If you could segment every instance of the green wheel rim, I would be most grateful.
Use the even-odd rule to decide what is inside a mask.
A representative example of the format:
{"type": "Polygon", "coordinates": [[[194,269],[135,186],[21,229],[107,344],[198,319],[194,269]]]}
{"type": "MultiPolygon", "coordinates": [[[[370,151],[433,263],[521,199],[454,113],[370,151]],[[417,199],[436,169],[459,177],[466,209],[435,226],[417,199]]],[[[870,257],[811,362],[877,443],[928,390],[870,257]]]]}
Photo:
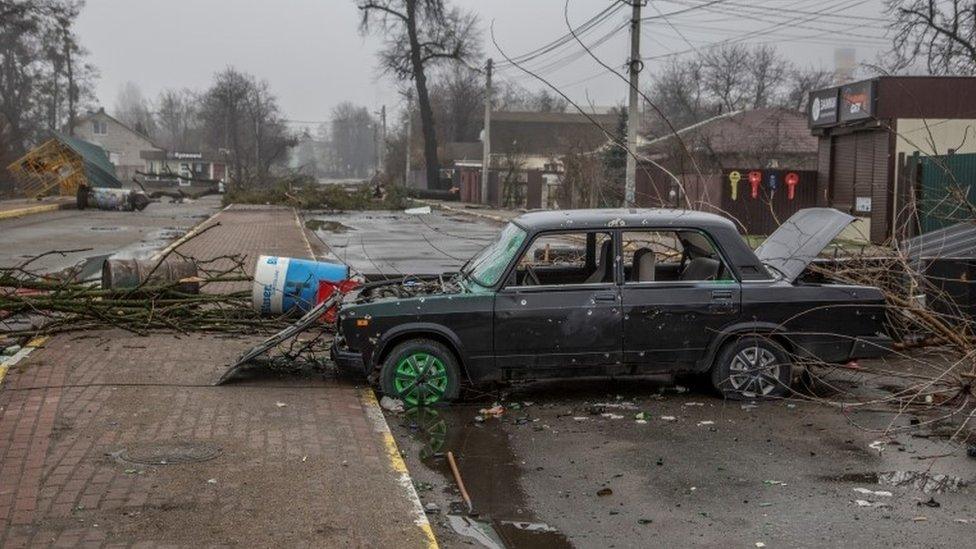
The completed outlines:
{"type": "Polygon", "coordinates": [[[397,363],[393,381],[393,385],[400,399],[410,406],[423,406],[433,404],[441,400],[447,389],[448,383],[447,369],[442,361],[437,357],[431,354],[423,352],[415,352],[401,358],[397,363]]]}

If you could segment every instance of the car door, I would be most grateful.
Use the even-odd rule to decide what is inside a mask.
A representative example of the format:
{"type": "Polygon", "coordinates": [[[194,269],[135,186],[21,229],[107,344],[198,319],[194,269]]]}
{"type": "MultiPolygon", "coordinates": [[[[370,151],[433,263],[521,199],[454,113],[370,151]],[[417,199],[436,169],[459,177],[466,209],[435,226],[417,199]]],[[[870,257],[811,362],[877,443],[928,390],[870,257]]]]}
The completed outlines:
{"type": "Polygon", "coordinates": [[[673,231],[638,231],[622,233],[624,271],[627,275],[621,290],[623,313],[623,359],[626,364],[636,366],[635,371],[653,373],[691,364],[700,359],[714,335],[738,319],[741,305],[741,285],[731,274],[711,240],[704,237],[698,244],[711,246],[714,256],[688,259],[681,247],[680,240],[673,231]],[[633,259],[643,249],[651,249],[662,258],[654,264],[656,276],[635,274],[633,259]]]}
{"type": "Polygon", "coordinates": [[[542,240],[553,238],[562,243],[575,242],[584,250],[588,231],[563,232],[539,235],[526,249],[508,278],[508,282],[495,296],[493,335],[496,367],[506,370],[508,378],[525,378],[570,377],[580,375],[600,375],[621,361],[621,324],[620,291],[615,279],[617,269],[611,232],[598,232],[601,240],[597,242],[598,256],[595,262],[580,253],[575,260],[568,260],[564,245],[559,255],[537,252],[553,249],[542,240]],[[528,280],[526,265],[536,269],[540,278],[538,283],[528,280]],[[549,264],[554,256],[560,258],[558,264],[549,264]]]}

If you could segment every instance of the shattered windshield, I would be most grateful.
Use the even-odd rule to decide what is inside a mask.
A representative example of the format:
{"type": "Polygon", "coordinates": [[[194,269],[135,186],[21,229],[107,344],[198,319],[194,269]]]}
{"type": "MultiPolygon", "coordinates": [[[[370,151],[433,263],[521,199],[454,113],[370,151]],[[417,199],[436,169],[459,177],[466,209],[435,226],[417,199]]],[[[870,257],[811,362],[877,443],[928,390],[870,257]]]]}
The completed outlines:
{"type": "Polygon", "coordinates": [[[515,255],[524,241],[527,233],[515,224],[509,223],[501,232],[497,240],[485,248],[471,260],[463,272],[475,282],[482,286],[489,287],[495,284],[515,255]]]}

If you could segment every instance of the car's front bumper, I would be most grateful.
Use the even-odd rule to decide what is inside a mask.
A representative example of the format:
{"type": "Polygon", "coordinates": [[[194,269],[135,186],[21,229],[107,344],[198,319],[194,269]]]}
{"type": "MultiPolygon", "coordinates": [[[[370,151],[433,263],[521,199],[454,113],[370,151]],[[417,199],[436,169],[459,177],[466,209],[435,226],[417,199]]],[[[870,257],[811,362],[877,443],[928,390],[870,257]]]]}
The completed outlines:
{"type": "Polygon", "coordinates": [[[365,369],[364,361],[361,353],[349,349],[345,345],[344,337],[337,337],[334,342],[330,350],[330,354],[332,359],[340,369],[353,372],[363,373],[365,369]]]}
{"type": "Polygon", "coordinates": [[[856,338],[851,349],[850,360],[857,359],[879,358],[889,353],[893,347],[893,340],[886,335],[877,335],[875,336],[860,336],[856,338]]]}

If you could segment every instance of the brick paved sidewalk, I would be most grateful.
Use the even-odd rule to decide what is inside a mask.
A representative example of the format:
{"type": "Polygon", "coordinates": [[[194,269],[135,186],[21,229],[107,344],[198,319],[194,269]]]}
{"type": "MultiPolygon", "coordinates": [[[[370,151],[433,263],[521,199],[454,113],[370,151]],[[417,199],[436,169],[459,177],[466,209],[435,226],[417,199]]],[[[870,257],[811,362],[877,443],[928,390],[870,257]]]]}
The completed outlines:
{"type": "MultiPolygon", "coordinates": [[[[271,375],[221,387],[209,385],[253,339],[207,335],[178,336],[170,333],[141,337],[118,331],[58,336],[11,369],[0,391],[0,547],[41,546],[250,546],[382,546],[415,547],[430,545],[409,479],[404,478],[384,424],[376,424],[378,408],[359,380],[317,375],[271,375]],[[213,458],[198,462],[177,462],[179,456],[213,458]]],[[[217,256],[227,251],[307,256],[306,245],[290,209],[228,209],[216,216],[222,225],[186,245],[217,256]]]]}

